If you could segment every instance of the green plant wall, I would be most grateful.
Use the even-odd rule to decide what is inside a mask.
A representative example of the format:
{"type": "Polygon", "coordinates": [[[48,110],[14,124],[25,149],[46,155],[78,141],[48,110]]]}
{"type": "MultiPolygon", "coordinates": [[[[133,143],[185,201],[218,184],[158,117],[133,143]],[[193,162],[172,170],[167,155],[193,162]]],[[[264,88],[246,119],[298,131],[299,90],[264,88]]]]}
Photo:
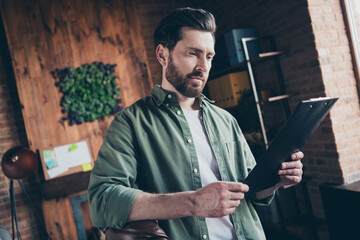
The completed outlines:
{"type": "Polygon", "coordinates": [[[115,114],[123,109],[119,104],[121,103],[121,99],[119,99],[120,88],[117,88],[117,77],[114,73],[116,64],[105,64],[101,62],[94,62],[91,64],[85,64],[77,68],[71,67],[67,67],[63,69],[56,69],[54,72],[57,79],[56,86],[58,86],[63,94],[60,104],[63,107],[62,112],[66,114],[61,120],[69,120],[69,125],[79,124],[86,122],[91,122],[96,120],[105,116],[109,117],[111,114],[115,114]]]}

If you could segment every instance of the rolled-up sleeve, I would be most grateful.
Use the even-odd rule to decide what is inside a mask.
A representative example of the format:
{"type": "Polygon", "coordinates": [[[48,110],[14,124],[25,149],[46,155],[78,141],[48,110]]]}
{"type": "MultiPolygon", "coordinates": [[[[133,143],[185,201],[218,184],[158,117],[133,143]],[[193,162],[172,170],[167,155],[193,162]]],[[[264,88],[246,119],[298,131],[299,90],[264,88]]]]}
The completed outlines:
{"type": "Polygon", "coordinates": [[[142,191],[134,188],[137,175],[137,146],[132,127],[129,124],[129,122],[125,115],[120,113],[114,119],[111,123],[99,152],[93,169],[90,178],[88,193],[91,217],[93,224],[100,229],[105,230],[110,227],[115,228],[122,228],[125,224],[136,196],[142,191]]]}

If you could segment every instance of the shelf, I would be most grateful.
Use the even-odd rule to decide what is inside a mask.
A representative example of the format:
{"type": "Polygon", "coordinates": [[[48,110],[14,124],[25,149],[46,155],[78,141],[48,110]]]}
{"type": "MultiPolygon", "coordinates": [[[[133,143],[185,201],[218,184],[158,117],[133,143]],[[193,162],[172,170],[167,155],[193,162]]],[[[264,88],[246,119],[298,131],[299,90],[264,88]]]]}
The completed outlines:
{"type": "Polygon", "coordinates": [[[243,53],[246,60],[240,63],[227,67],[227,68],[210,72],[209,80],[215,79],[223,76],[229,74],[241,71],[247,72],[255,101],[257,113],[261,131],[261,133],[265,148],[267,149],[269,141],[268,142],[264,121],[262,114],[261,105],[267,103],[279,101],[283,104],[285,110],[286,116],[290,116],[290,110],[288,102],[284,100],[289,99],[290,95],[286,93],[283,76],[281,70],[280,61],[279,56],[285,53],[285,51],[278,51],[273,37],[268,36],[263,38],[249,37],[241,38],[241,44],[243,49],[243,53]],[[265,95],[261,94],[262,101],[259,101],[259,94],[256,85],[253,69],[254,66],[266,61],[271,59],[274,63],[274,67],[273,67],[276,72],[279,83],[279,96],[268,97],[269,95],[267,92],[265,95]],[[270,51],[260,53],[255,56],[249,58],[249,51],[248,42],[257,40],[264,39],[269,40],[269,44],[265,45],[270,51]]]}
{"type": "Polygon", "coordinates": [[[285,53],[284,51],[275,51],[273,52],[261,53],[257,56],[253,57],[249,60],[251,63],[257,62],[263,60],[267,58],[269,58],[281,55],[285,53]]]}
{"type": "Polygon", "coordinates": [[[262,101],[265,102],[273,102],[289,98],[291,95],[289,94],[284,94],[286,95],[282,95],[270,97],[262,101]]]}
{"type": "Polygon", "coordinates": [[[259,55],[252,57],[249,61],[245,61],[231,66],[220,71],[215,73],[211,73],[210,80],[221,76],[229,73],[236,72],[240,70],[247,70],[247,62],[253,63],[268,59],[269,58],[281,55],[285,53],[284,51],[276,51],[272,52],[260,53],[259,55]]]}
{"type": "Polygon", "coordinates": [[[210,80],[219,77],[220,77],[229,73],[231,73],[236,72],[240,70],[247,71],[246,64],[246,62],[242,62],[237,64],[236,64],[222,70],[218,72],[212,73],[210,73],[209,81],[210,80]]]}

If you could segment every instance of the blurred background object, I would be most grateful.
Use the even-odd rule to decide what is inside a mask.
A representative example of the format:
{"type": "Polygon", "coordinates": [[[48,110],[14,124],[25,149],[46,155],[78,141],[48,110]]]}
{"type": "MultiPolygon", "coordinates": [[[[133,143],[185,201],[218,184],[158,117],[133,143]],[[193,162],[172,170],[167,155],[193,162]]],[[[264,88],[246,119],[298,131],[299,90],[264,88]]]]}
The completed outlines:
{"type": "MultiPolygon", "coordinates": [[[[13,179],[17,180],[22,190],[33,209],[39,221],[42,225],[45,232],[48,238],[51,239],[47,233],[46,229],[41,217],[38,214],[30,198],[26,192],[20,180],[21,179],[28,177],[35,173],[38,165],[38,159],[36,154],[32,151],[24,147],[18,146],[12,148],[5,152],[2,159],[1,166],[4,173],[6,177],[10,178],[10,186],[9,190],[11,206],[12,222],[12,239],[15,240],[15,226],[16,228],[16,235],[18,240],[21,239],[21,236],[18,224],[16,205],[13,179]]],[[[7,239],[2,237],[2,233],[0,231],[0,239],[7,239]]],[[[6,237],[6,233],[4,236],[6,237]]]]}

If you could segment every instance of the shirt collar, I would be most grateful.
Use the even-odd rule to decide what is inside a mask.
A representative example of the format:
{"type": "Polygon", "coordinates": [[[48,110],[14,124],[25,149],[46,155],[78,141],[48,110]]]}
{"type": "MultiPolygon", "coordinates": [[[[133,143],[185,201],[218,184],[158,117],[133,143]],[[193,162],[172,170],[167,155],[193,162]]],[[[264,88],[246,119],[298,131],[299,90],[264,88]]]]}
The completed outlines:
{"type": "Polygon", "coordinates": [[[171,93],[168,93],[164,90],[162,89],[160,85],[155,85],[152,90],[151,93],[151,95],[154,100],[159,107],[165,100],[167,95],[171,93]]]}
{"type": "MultiPolygon", "coordinates": [[[[159,85],[155,85],[152,90],[151,93],[151,95],[155,101],[158,106],[159,106],[167,99],[171,101],[175,101],[176,99],[176,98],[175,94],[172,93],[165,90],[159,85]]],[[[204,95],[202,94],[198,97],[199,99],[200,106],[202,106],[203,101],[214,103],[215,101],[209,99],[204,95]]]]}

